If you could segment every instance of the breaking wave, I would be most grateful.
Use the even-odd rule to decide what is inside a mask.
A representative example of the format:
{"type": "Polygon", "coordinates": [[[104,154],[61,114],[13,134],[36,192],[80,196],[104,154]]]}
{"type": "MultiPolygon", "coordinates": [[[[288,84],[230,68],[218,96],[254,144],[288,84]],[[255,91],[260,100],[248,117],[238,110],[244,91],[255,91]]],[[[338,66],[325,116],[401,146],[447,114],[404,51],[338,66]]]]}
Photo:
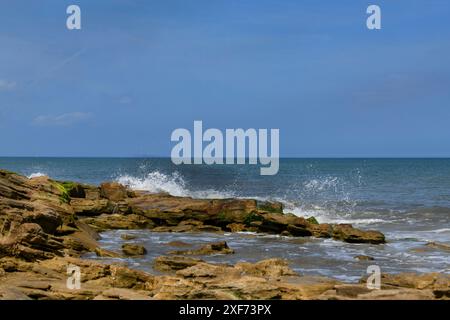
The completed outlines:
{"type": "Polygon", "coordinates": [[[40,172],[33,172],[35,173],[31,173],[30,175],[26,176],[30,179],[43,176],[47,176],[47,174],[40,172]]]}
{"type": "Polygon", "coordinates": [[[137,190],[146,191],[152,193],[166,192],[174,196],[178,196],[198,198],[219,198],[217,199],[237,197],[235,193],[231,192],[214,190],[215,189],[197,190],[190,190],[187,186],[187,184],[181,175],[176,172],[169,175],[157,171],[153,171],[142,177],[136,177],[128,175],[124,175],[117,178],[117,182],[127,186],[132,189],[137,190]]]}
{"type": "Polygon", "coordinates": [[[149,173],[145,176],[141,178],[128,175],[120,176],[116,181],[127,186],[132,189],[136,190],[147,191],[153,193],[165,192],[175,196],[188,196],[189,194],[188,190],[185,187],[185,182],[181,176],[176,172],[170,175],[164,174],[158,171],[154,171],[149,173]]]}
{"type": "Polygon", "coordinates": [[[251,198],[263,201],[272,200],[282,202],[285,208],[285,213],[292,213],[299,216],[306,217],[314,216],[321,223],[332,223],[371,224],[382,223],[387,221],[376,217],[357,214],[350,209],[356,205],[349,198],[347,194],[339,190],[339,179],[333,177],[320,180],[316,179],[305,182],[302,186],[301,190],[304,195],[319,194],[332,190],[334,194],[339,193],[339,199],[333,199],[345,203],[346,210],[343,211],[337,210],[328,204],[319,205],[307,204],[302,203],[302,195],[299,195],[299,202],[281,197],[269,197],[253,196],[250,194],[239,194],[235,191],[207,189],[199,190],[193,190],[178,172],[167,174],[158,171],[154,171],[139,177],[128,175],[123,175],[118,177],[116,181],[132,189],[156,193],[165,192],[175,196],[212,199],[235,198],[251,198]]]}

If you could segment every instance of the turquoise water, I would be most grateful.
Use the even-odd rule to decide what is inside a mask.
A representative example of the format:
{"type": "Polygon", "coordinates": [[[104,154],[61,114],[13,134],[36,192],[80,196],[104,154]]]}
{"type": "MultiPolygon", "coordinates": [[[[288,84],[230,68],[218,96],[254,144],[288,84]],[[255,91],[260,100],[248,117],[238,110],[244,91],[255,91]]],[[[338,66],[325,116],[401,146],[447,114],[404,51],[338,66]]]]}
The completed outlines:
{"type": "MultiPolygon", "coordinates": [[[[378,258],[379,263],[384,263],[384,267],[394,272],[409,271],[433,271],[448,272],[450,266],[449,251],[417,250],[429,241],[450,242],[450,159],[281,159],[279,173],[274,176],[259,176],[259,166],[247,165],[188,165],[174,166],[169,159],[157,158],[0,158],[0,168],[16,171],[28,176],[45,174],[59,180],[73,180],[95,184],[108,180],[118,181],[134,188],[156,192],[163,191],[182,196],[219,198],[228,197],[248,197],[282,201],[285,205],[285,211],[304,216],[315,216],[320,222],[351,223],[358,227],[379,230],[385,233],[389,241],[387,245],[374,249],[370,246],[344,245],[335,241],[315,240],[305,245],[308,249],[303,252],[303,265],[299,262],[297,268],[305,273],[305,264],[311,264],[311,271],[338,277],[343,275],[332,272],[339,264],[335,265],[327,260],[332,259],[338,263],[350,259],[355,249],[358,254],[367,253],[378,258]],[[306,257],[317,259],[317,254],[323,261],[310,260],[306,257]]],[[[290,251],[289,240],[269,240],[272,246],[290,251]]],[[[115,233],[109,233],[104,236],[105,246],[119,243],[115,233]]],[[[353,261],[347,268],[353,277],[361,273],[353,261]]],[[[245,247],[247,240],[232,238],[236,245],[245,247]]],[[[254,259],[266,256],[264,249],[254,259]]],[[[245,255],[234,255],[240,259],[245,259],[245,255]]],[[[182,235],[168,235],[162,237],[177,237],[182,235]]],[[[155,236],[149,233],[147,241],[155,236]]],[[[263,246],[268,246],[266,239],[263,246]]]]}

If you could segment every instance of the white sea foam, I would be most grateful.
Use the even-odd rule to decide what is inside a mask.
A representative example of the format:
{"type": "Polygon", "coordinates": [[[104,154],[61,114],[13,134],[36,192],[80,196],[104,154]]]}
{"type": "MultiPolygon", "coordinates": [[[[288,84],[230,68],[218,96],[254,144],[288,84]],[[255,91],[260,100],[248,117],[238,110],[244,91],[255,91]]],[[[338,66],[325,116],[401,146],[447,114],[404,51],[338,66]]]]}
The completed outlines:
{"type": "Polygon", "coordinates": [[[131,189],[138,190],[147,191],[152,193],[165,192],[175,196],[188,196],[188,191],[185,187],[185,183],[181,176],[177,172],[170,175],[164,174],[158,171],[154,171],[141,178],[128,175],[124,175],[119,177],[116,182],[118,182],[131,188],[131,189]]]}
{"type": "Polygon", "coordinates": [[[195,198],[206,198],[211,199],[216,198],[216,199],[236,197],[234,193],[230,192],[226,192],[210,189],[193,191],[188,188],[182,176],[175,172],[169,175],[156,171],[154,171],[141,178],[128,175],[121,176],[116,180],[118,182],[131,188],[131,189],[145,191],[152,193],[166,192],[174,196],[187,196],[195,198]]]}
{"type": "Polygon", "coordinates": [[[325,190],[330,189],[334,189],[336,192],[338,188],[340,183],[340,182],[338,177],[326,177],[322,179],[312,179],[304,183],[304,190],[307,191],[312,192],[316,192],[325,190]]]}
{"type": "Polygon", "coordinates": [[[43,176],[47,176],[47,174],[40,172],[37,172],[33,173],[27,176],[30,179],[43,176]]]}
{"type": "Polygon", "coordinates": [[[362,225],[366,225],[380,223],[386,223],[387,221],[383,219],[378,218],[366,217],[357,217],[358,214],[353,212],[345,213],[335,211],[335,210],[319,206],[320,205],[310,205],[306,208],[288,201],[284,200],[280,200],[285,206],[284,213],[292,213],[300,217],[314,217],[321,223],[348,224],[362,225]]]}
{"type": "MultiPolygon", "coordinates": [[[[291,201],[281,198],[273,198],[247,195],[243,196],[233,191],[227,191],[210,189],[198,190],[191,190],[183,178],[179,173],[165,174],[159,171],[153,171],[142,177],[137,177],[129,175],[122,175],[116,181],[133,189],[145,191],[152,193],[166,192],[174,196],[186,196],[194,198],[216,199],[231,198],[250,198],[262,201],[275,200],[283,203],[285,207],[284,212],[307,218],[313,216],[321,223],[343,223],[364,225],[385,222],[383,219],[368,217],[358,217],[350,212],[345,214],[336,211],[328,208],[317,205],[309,205],[307,208],[291,201]]],[[[338,188],[338,179],[334,177],[330,177],[322,180],[311,180],[304,185],[308,192],[318,192],[331,188],[335,189],[338,188]]]]}

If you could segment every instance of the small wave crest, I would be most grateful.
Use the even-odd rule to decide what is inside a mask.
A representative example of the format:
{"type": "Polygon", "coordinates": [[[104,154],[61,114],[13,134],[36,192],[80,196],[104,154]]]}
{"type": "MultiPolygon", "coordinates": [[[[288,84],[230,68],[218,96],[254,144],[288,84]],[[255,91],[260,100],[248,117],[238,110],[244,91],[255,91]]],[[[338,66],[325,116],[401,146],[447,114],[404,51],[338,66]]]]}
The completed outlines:
{"type": "Polygon", "coordinates": [[[180,174],[176,172],[169,174],[165,174],[158,171],[153,171],[142,177],[138,177],[127,175],[123,175],[117,178],[117,182],[127,186],[132,189],[137,190],[146,191],[152,193],[166,192],[174,196],[180,196],[184,197],[216,199],[236,197],[236,195],[232,192],[213,190],[215,189],[195,190],[190,190],[188,187],[186,182],[180,174]]]}
{"type": "Polygon", "coordinates": [[[40,172],[34,172],[27,176],[30,179],[35,178],[43,176],[47,176],[47,174],[40,172]]]}
{"type": "Polygon", "coordinates": [[[170,174],[172,175],[167,175],[158,171],[148,173],[145,177],[136,177],[128,175],[120,176],[116,181],[127,186],[132,189],[136,190],[147,191],[153,193],[166,192],[172,195],[177,196],[188,196],[188,191],[185,187],[185,182],[181,176],[177,172],[170,174]]]}
{"type": "Polygon", "coordinates": [[[337,211],[333,209],[324,206],[314,205],[301,205],[289,201],[284,200],[280,201],[285,205],[284,213],[292,213],[298,216],[303,217],[314,217],[321,223],[345,224],[366,225],[381,223],[385,223],[386,220],[374,217],[372,213],[366,212],[359,212],[359,213],[351,211],[346,213],[337,211]]]}
{"type": "MultiPolygon", "coordinates": [[[[347,197],[341,197],[340,201],[346,200],[345,206],[346,210],[343,212],[327,205],[317,205],[301,203],[278,197],[270,197],[252,196],[249,194],[242,195],[234,191],[227,190],[203,189],[192,189],[178,172],[174,172],[170,174],[163,173],[159,171],[154,171],[139,177],[128,175],[123,175],[118,177],[116,181],[132,189],[156,193],[165,192],[175,196],[209,199],[238,198],[250,198],[262,201],[278,201],[284,204],[284,212],[293,214],[307,218],[313,216],[321,223],[344,223],[366,225],[386,222],[385,220],[374,217],[372,214],[363,214],[354,212],[348,208],[354,206],[353,202],[348,203],[347,197]]],[[[324,181],[312,180],[305,184],[306,188],[309,192],[316,192],[331,188],[337,188],[338,179],[331,178],[324,181]]]]}

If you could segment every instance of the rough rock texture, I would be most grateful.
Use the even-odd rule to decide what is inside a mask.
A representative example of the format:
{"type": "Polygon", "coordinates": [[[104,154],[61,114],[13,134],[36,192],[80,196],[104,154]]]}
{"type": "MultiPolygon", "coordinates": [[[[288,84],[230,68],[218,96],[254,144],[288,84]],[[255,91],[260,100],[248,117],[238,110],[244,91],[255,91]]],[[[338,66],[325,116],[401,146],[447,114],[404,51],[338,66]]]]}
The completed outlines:
{"type": "Polygon", "coordinates": [[[380,290],[368,290],[364,284],[347,284],[327,278],[311,276],[300,276],[290,269],[286,261],[275,259],[264,260],[257,263],[241,263],[234,265],[212,264],[206,263],[201,260],[182,257],[161,257],[157,259],[167,274],[155,276],[118,265],[111,265],[67,257],[57,257],[33,263],[11,258],[5,257],[0,260],[0,299],[94,299],[99,300],[122,299],[304,299],[449,299],[449,276],[432,274],[418,276],[404,274],[385,277],[386,283],[380,290]],[[71,289],[67,285],[67,265],[79,266],[81,273],[81,282],[80,289],[71,289]]]}
{"type": "Polygon", "coordinates": [[[41,227],[44,233],[52,235],[64,229],[67,234],[77,231],[76,221],[81,221],[99,231],[111,229],[151,229],[158,232],[200,232],[251,231],[280,234],[299,237],[308,236],[326,237],[353,243],[371,243],[376,244],[385,242],[384,236],[376,231],[364,231],[356,229],[349,225],[337,225],[319,224],[313,219],[308,220],[291,214],[284,214],[282,204],[275,202],[260,201],[249,199],[194,199],[187,197],[176,197],[166,194],[151,194],[129,191],[126,187],[114,182],[103,183],[98,187],[70,182],[58,182],[45,177],[30,179],[5,171],[0,171],[0,201],[2,234],[23,223],[36,223],[41,227]]]}
{"type": "MultiPolygon", "coordinates": [[[[70,182],[62,182],[43,177],[31,179],[0,169],[0,299],[284,299],[395,299],[399,298],[440,299],[449,298],[449,275],[428,274],[424,275],[383,275],[382,290],[372,291],[365,288],[365,284],[344,284],[331,279],[297,275],[289,267],[286,261],[271,259],[253,263],[239,263],[234,266],[213,264],[185,256],[168,256],[155,259],[154,269],[167,274],[157,276],[133,270],[118,264],[104,264],[79,258],[83,253],[94,252],[98,255],[113,258],[121,257],[121,253],[111,252],[98,247],[98,231],[113,229],[149,229],[160,232],[227,232],[250,231],[270,233],[299,237],[309,236],[330,238],[355,243],[381,244],[386,240],[380,232],[358,230],[349,225],[319,224],[312,219],[307,220],[292,214],[284,214],[281,203],[271,202],[262,202],[250,199],[196,199],[131,191],[117,183],[104,183],[99,187],[70,182]],[[81,289],[67,289],[67,269],[69,265],[79,266],[81,273],[81,289]]],[[[199,249],[175,252],[179,254],[197,254],[232,253],[225,243],[207,245],[199,249]]],[[[126,246],[125,253],[142,254],[142,248],[126,246]]]]}
{"type": "Polygon", "coordinates": [[[125,255],[130,256],[136,256],[145,255],[147,252],[146,248],[144,246],[135,244],[123,244],[122,246],[122,250],[125,255]]]}
{"type": "Polygon", "coordinates": [[[235,251],[228,247],[228,245],[225,241],[221,241],[221,242],[212,243],[205,245],[198,249],[192,250],[180,250],[168,252],[171,254],[180,255],[202,255],[223,254],[233,254],[234,252],[235,251]]]}

